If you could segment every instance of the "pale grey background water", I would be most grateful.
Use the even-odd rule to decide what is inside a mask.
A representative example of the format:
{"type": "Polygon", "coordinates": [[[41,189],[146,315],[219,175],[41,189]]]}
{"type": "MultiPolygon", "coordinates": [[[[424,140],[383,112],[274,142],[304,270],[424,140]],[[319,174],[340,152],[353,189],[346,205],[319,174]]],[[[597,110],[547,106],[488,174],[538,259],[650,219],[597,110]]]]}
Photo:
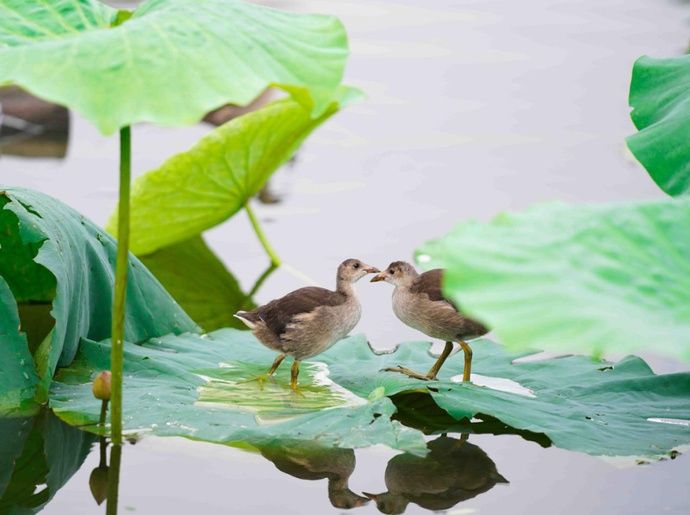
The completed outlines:
{"type": "MultiPolygon", "coordinates": [[[[382,267],[393,259],[409,258],[417,245],[450,229],[456,221],[471,218],[487,219],[499,211],[557,199],[578,203],[660,198],[661,193],[625,150],[624,137],[634,131],[628,116],[627,93],[632,62],[642,54],[665,56],[683,53],[690,38],[690,6],[674,0],[599,0],[313,1],[272,1],[285,9],[326,12],[340,16],[349,30],[352,52],[346,82],[364,88],[369,99],[337,115],[306,142],[295,168],[280,172],[274,186],[287,195],[282,205],[256,207],[272,242],[284,260],[326,286],[332,282],[337,262],[352,255],[382,267]]],[[[556,449],[544,449],[513,436],[474,436],[469,440],[483,448],[510,482],[459,505],[448,513],[687,513],[690,509],[690,460],[686,457],[649,466],[620,469],[598,459],[556,449]]],[[[284,475],[263,458],[227,448],[175,439],[147,439],[124,452],[121,505],[140,514],[237,513],[331,513],[324,482],[306,482],[284,475]]],[[[104,223],[115,203],[117,140],[103,138],[79,116],[73,116],[68,159],[61,161],[0,157],[0,180],[5,184],[30,186],[62,199],[99,223],[104,223]]],[[[209,242],[247,288],[265,267],[265,257],[242,213],[207,235],[209,242]]],[[[384,285],[359,284],[365,312],[359,327],[379,349],[420,336],[399,323],[390,310],[390,290],[384,285]]],[[[140,125],[133,130],[136,174],[156,166],[167,156],[192,144],[208,127],[174,129],[140,125]]],[[[46,513],[99,513],[88,492],[88,476],[98,459],[94,454],[47,508],[46,513]]],[[[383,474],[392,450],[376,448],[357,452],[358,466],[350,481],[352,490],[384,491],[383,474]]],[[[256,300],[266,301],[304,283],[282,270],[272,276],[256,300]]],[[[649,357],[657,371],[687,370],[687,366],[656,358],[651,348],[649,357]]],[[[377,513],[372,505],[353,513],[377,513]]],[[[407,513],[424,512],[411,505],[407,513]]]]}

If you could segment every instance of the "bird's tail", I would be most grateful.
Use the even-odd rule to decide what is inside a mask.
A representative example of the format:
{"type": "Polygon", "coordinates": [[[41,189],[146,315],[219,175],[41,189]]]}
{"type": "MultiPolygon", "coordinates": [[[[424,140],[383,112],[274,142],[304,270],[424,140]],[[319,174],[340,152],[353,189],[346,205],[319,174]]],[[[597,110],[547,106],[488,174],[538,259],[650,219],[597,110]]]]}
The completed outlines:
{"type": "Polygon", "coordinates": [[[242,310],[237,312],[232,316],[242,321],[245,325],[251,329],[254,329],[256,321],[255,318],[251,312],[243,311],[242,310]]]}

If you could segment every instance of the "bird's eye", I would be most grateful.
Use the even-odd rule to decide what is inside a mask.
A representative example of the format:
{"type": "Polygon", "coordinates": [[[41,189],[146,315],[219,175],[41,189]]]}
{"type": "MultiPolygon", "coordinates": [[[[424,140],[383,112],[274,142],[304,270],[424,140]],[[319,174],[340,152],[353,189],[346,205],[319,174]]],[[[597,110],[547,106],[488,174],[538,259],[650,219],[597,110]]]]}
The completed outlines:
{"type": "Polygon", "coordinates": [[[391,269],[390,268],[389,272],[392,276],[395,272],[395,270],[391,269]]]}
{"type": "Polygon", "coordinates": [[[355,263],[354,265],[353,263],[353,268],[356,269],[357,269],[361,266],[360,265],[359,263],[355,263]]]}

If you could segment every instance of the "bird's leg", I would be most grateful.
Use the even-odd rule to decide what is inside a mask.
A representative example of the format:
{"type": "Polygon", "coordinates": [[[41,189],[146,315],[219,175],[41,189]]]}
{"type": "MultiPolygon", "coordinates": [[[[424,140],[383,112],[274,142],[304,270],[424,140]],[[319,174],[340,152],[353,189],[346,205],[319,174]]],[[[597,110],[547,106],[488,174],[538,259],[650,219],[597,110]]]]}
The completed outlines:
{"type": "Polygon", "coordinates": [[[249,383],[257,381],[263,390],[263,385],[267,380],[271,378],[278,368],[282,362],[286,358],[286,354],[280,354],[274,361],[272,365],[266,374],[262,374],[254,378],[241,381],[237,384],[244,384],[249,383]]]}
{"type": "Polygon", "coordinates": [[[426,376],[429,380],[435,380],[438,373],[444,363],[452,351],[453,347],[453,343],[450,341],[446,341],[444,349],[440,355],[437,360],[428,372],[426,376]]]}
{"type": "Polygon", "coordinates": [[[385,368],[384,371],[388,371],[401,373],[411,378],[422,380],[436,380],[438,372],[452,351],[453,345],[452,341],[447,341],[441,354],[426,375],[420,374],[402,366],[396,367],[385,368]]]}
{"type": "Polygon", "coordinates": [[[463,350],[464,354],[464,363],[463,378],[463,382],[470,382],[472,355],[473,355],[471,347],[466,342],[462,341],[459,342],[463,350]]]}
{"type": "Polygon", "coordinates": [[[297,389],[298,383],[297,381],[299,372],[300,362],[299,360],[294,360],[294,361],[291,368],[291,379],[290,386],[293,391],[297,392],[298,388],[297,389]]]}
{"type": "Polygon", "coordinates": [[[286,357],[286,354],[280,354],[274,361],[271,367],[267,373],[268,376],[272,376],[286,357]]]}

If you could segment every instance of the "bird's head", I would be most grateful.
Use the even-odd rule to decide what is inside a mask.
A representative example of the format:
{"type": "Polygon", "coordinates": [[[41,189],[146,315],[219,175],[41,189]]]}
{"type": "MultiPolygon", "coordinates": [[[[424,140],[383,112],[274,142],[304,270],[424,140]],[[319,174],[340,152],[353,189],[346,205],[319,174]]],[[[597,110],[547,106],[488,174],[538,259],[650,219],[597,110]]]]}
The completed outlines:
{"type": "Polygon", "coordinates": [[[414,280],[418,277],[418,273],[410,263],[402,261],[394,261],[386,269],[372,278],[371,282],[376,282],[383,281],[388,282],[396,286],[410,286],[414,280]]]}
{"type": "Polygon", "coordinates": [[[379,273],[380,271],[376,268],[364,263],[358,259],[351,258],[344,261],[339,265],[338,272],[338,279],[353,283],[357,281],[366,275],[372,273],[379,273]]]}
{"type": "Polygon", "coordinates": [[[376,502],[377,508],[381,513],[392,515],[396,515],[404,513],[409,502],[405,497],[399,494],[388,492],[378,494],[374,494],[363,492],[364,495],[376,502]]]}

